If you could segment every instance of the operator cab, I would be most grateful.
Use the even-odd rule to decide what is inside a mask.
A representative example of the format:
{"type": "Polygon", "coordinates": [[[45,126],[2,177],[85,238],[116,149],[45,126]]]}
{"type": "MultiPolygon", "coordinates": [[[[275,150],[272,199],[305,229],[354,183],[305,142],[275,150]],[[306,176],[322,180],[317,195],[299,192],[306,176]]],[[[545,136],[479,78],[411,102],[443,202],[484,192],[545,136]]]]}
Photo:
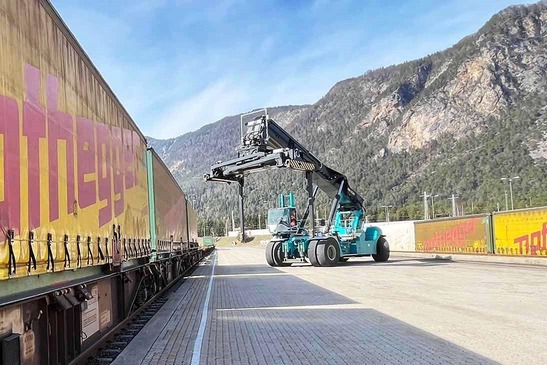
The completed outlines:
{"type": "Polygon", "coordinates": [[[340,211],[336,213],[335,222],[332,231],[332,233],[338,234],[340,236],[350,236],[362,232],[363,221],[362,220],[362,210],[352,210],[350,211],[340,211]]]}
{"type": "Polygon", "coordinates": [[[286,207],[282,208],[273,208],[268,210],[268,228],[271,234],[275,235],[282,234],[290,234],[290,232],[296,230],[298,225],[296,217],[296,208],[292,207],[286,207]]]}

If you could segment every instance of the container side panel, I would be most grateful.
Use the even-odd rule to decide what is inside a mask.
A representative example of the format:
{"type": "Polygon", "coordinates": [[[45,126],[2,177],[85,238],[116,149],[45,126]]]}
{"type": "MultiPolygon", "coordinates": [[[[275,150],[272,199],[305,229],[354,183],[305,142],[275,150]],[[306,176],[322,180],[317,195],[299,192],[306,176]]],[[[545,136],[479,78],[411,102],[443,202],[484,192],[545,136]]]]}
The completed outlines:
{"type": "Polygon", "coordinates": [[[189,224],[189,230],[190,242],[197,242],[198,234],[198,220],[197,215],[193,208],[190,206],[188,206],[189,224]]]}
{"type": "Polygon", "coordinates": [[[48,271],[71,270],[81,266],[103,264],[109,260],[114,228],[121,233],[122,238],[149,238],[145,155],[146,143],[123,108],[106,87],[104,82],[82,57],[82,50],[72,43],[52,13],[38,0],[0,1],[0,223],[4,229],[13,231],[14,237],[10,240],[2,233],[0,240],[0,279],[37,274],[48,271]],[[32,263],[32,258],[36,259],[36,269],[32,263]]]}
{"type": "Polygon", "coordinates": [[[152,161],[153,165],[155,217],[156,231],[157,240],[162,241],[170,241],[172,239],[177,242],[186,241],[186,221],[185,196],[180,188],[171,175],[169,171],[161,161],[157,154],[154,153],[152,161]]]}

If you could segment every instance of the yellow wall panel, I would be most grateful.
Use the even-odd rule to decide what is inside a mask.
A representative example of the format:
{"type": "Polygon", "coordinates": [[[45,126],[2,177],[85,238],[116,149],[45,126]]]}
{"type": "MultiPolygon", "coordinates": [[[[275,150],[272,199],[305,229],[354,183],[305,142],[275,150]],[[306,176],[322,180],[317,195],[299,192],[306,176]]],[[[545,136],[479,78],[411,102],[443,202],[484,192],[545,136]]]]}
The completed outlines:
{"type": "Polygon", "coordinates": [[[416,251],[426,252],[455,253],[463,253],[486,254],[488,251],[489,229],[489,216],[474,216],[476,217],[435,220],[416,222],[415,227],[416,251]]]}
{"type": "Polygon", "coordinates": [[[547,256],[547,208],[536,209],[517,211],[498,213],[494,213],[494,226],[495,248],[496,254],[503,255],[547,256]]]}

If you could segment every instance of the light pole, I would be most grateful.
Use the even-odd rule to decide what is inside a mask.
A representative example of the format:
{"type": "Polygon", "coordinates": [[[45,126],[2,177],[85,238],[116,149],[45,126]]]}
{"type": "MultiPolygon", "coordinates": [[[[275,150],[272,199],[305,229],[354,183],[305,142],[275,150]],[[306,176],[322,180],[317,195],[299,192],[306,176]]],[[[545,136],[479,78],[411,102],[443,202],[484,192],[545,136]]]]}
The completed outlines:
{"type": "Polygon", "coordinates": [[[459,198],[453,194],[452,193],[451,198],[448,199],[451,200],[452,204],[452,216],[455,217],[456,217],[457,213],[456,203],[456,199],[459,198]]]}
{"type": "Polygon", "coordinates": [[[425,190],[423,193],[424,215],[424,220],[430,219],[429,218],[429,212],[428,205],[429,207],[427,200],[429,196],[426,192],[425,190]]]}
{"type": "Polygon", "coordinates": [[[432,219],[435,219],[434,202],[434,198],[441,196],[438,194],[434,194],[436,195],[431,194],[430,197],[431,197],[432,213],[432,219]]]}
{"type": "Polygon", "coordinates": [[[515,180],[520,179],[519,175],[514,177],[506,178],[504,177],[500,179],[503,181],[508,181],[509,183],[510,192],[511,204],[511,210],[514,210],[513,192],[512,189],[512,181],[515,180]]]}
{"type": "Polygon", "coordinates": [[[385,209],[386,217],[386,222],[389,222],[389,209],[394,206],[391,205],[384,205],[380,207],[385,209]]]}
{"type": "Polygon", "coordinates": [[[195,203],[196,199],[195,195],[191,194],[188,194],[186,197],[188,201],[192,203],[192,208],[195,209],[195,203]]]}

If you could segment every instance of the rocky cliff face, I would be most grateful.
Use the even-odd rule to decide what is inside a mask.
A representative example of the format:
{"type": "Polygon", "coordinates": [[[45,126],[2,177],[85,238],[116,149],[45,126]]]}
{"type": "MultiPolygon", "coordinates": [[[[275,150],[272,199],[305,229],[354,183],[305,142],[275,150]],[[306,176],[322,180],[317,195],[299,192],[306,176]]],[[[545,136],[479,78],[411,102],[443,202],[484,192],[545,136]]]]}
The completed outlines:
{"type": "Polygon", "coordinates": [[[430,142],[447,133],[459,139],[483,131],[489,118],[498,119],[521,100],[530,95],[543,94],[547,62],[545,40],[547,12],[545,4],[541,3],[527,7],[512,7],[496,15],[477,33],[466,38],[448,50],[408,63],[370,72],[358,78],[343,81],[336,85],[326,97],[311,107],[307,116],[324,131],[336,129],[340,123],[350,124],[357,132],[365,131],[369,134],[386,135],[389,151],[400,152],[424,147],[430,142]]]}
{"type": "MultiPolygon", "coordinates": [[[[456,193],[492,208],[502,187],[497,179],[500,175],[518,173],[537,181],[543,179],[547,140],[544,113],[547,102],[547,53],[546,49],[547,4],[539,3],[531,6],[511,7],[497,14],[476,33],[467,37],[449,49],[418,60],[367,72],[362,76],[338,82],[326,96],[311,106],[284,107],[271,109],[271,115],[320,157],[349,176],[354,187],[363,194],[370,205],[390,202],[400,206],[419,200],[418,194],[424,189],[456,193]],[[431,176],[430,171],[437,171],[437,175],[431,176]]],[[[233,156],[239,133],[239,117],[228,117],[196,131],[168,141],[151,140],[151,145],[156,148],[184,187],[206,195],[212,200],[221,198],[204,193],[209,189],[195,179],[208,170],[211,163],[233,156]]],[[[276,189],[268,176],[261,181],[262,198],[267,199],[269,191],[276,189]]],[[[539,196],[538,185],[530,184],[525,193],[539,196]]],[[[214,212],[207,208],[207,213],[220,214],[220,210],[214,212]]]]}

